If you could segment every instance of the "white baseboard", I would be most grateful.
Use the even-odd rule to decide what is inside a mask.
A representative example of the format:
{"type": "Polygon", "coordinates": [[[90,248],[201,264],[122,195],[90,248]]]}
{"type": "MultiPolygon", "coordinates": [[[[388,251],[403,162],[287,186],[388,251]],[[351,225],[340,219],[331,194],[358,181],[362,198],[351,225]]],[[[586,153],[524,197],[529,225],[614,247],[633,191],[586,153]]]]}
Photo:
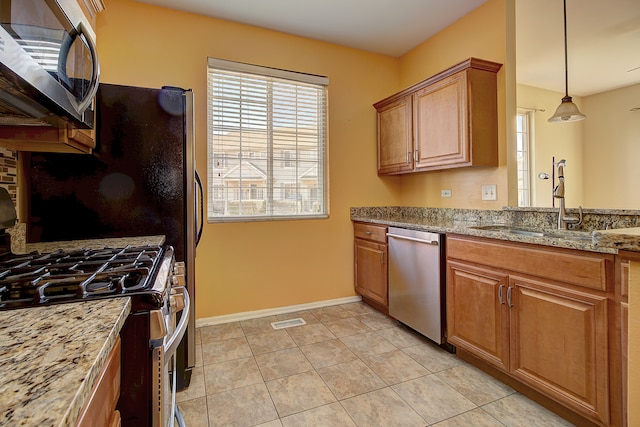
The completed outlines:
{"type": "Polygon", "coordinates": [[[269,316],[274,315],[290,313],[310,309],[356,302],[361,301],[361,296],[347,297],[289,306],[253,311],[244,312],[196,319],[196,327],[209,326],[269,316]]]}

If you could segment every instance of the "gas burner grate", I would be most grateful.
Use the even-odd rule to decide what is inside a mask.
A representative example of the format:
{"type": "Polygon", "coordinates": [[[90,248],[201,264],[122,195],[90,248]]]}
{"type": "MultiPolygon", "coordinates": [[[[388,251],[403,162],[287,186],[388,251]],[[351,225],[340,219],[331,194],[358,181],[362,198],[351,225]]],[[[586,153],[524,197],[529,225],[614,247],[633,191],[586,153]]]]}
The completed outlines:
{"type": "Polygon", "coordinates": [[[13,305],[28,306],[58,301],[71,301],[98,297],[115,296],[146,291],[152,287],[149,282],[163,249],[157,245],[138,247],[86,249],[67,251],[60,250],[44,254],[32,254],[14,257],[0,261],[0,309],[13,305]]]}

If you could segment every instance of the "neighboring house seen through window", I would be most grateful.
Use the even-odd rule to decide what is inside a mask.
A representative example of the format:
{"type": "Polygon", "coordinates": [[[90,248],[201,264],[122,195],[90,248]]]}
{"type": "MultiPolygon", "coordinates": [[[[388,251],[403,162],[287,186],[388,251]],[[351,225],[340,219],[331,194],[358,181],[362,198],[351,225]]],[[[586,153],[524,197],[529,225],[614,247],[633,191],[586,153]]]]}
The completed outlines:
{"type": "Polygon", "coordinates": [[[328,78],[324,77],[208,58],[208,142],[209,176],[208,220],[215,221],[265,219],[318,218],[327,217],[326,153],[327,141],[326,119],[328,78]]]}

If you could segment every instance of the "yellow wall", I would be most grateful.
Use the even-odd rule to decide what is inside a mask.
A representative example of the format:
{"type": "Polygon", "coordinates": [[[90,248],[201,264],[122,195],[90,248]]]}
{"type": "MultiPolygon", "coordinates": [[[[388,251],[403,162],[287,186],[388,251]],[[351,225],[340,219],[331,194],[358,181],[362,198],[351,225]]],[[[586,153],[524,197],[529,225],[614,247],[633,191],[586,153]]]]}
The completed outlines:
{"type": "MultiPolygon", "coordinates": [[[[443,70],[470,57],[476,57],[503,64],[507,63],[507,9],[506,0],[489,0],[484,4],[420,45],[401,58],[401,86],[406,87],[443,70]]],[[[508,67],[503,66],[498,74],[498,92],[499,168],[482,168],[464,169],[408,175],[401,178],[402,204],[413,206],[447,207],[489,209],[499,209],[507,204],[507,194],[506,101],[505,85],[508,67]],[[481,188],[482,184],[497,184],[498,201],[481,201],[481,188]],[[440,189],[452,189],[452,198],[441,198],[440,189]]]]}
{"type": "Polygon", "coordinates": [[[441,206],[496,208],[506,205],[505,67],[498,74],[500,168],[426,173],[407,177],[378,177],[376,173],[376,121],[373,103],[471,56],[505,63],[505,0],[490,0],[478,9],[401,58],[394,58],[225,21],[176,11],[127,0],[106,0],[107,10],[98,16],[98,48],[102,63],[102,82],[154,87],[173,85],[194,89],[196,100],[196,146],[198,169],[206,177],[206,60],[207,56],[329,76],[329,155],[330,219],[322,220],[206,224],[196,258],[197,289],[196,314],[198,318],[353,296],[353,233],[348,210],[353,206],[392,205],[441,206]],[[480,202],[480,186],[485,183],[498,183],[498,202],[480,202]],[[452,188],[453,196],[446,206],[440,198],[440,188],[452,188]]]}
{"type": "Polygon", "coordinates": [[[184,13],[127,0],[106,0],[106,11],[98,16],[98,50],[102,61],[102,82],[154,87],[173,85],[194,89],[196,101],[196,136],[197,164],[202,176],[206,178],[206,69],[208,56],[328,76],[330,80],[329,93],[329,154],[330,218],[326,220],[284,221],[243,223],[205,224],[196,259],[197,290],[196,311],[197,318],[318,301],[354,295],[352,232],[349,211],[350,206],[390,205],[399,204],[397,180],[380,180],[376,173],[376,121],[373,103],[399,89],[399,65],[397,59],[197,15],[184,13]]]}
{"type": "MultiPolygon", "coordinates": [[[[539,207],[551,207],[553,185],[551,180],[541,180],[536,177],[542,172],[552,175],[552,156],[557,161],[564,159],[568,161],[565,170],[565,202],[567,207],[575,208],[579,205],[593,207],[584,200],[583,161],[583,132],[585,121],[566,123],[550,123],[546,120],[554,113],[564,94],[539,88],[523,85],[517,85],[517,104],[518,108],[539,109],[545,109],[541,111],[531,112],[534,143],[532,148],[531,167],[531,181],[534,198],[531,205],[539,207]]],[[[581,111],[585,111],[580,97],[572,97],[574,101],[581,111]]]]}
{"type": "Polygon", "coordinates": [[[637,163],[640,158],[640,111],[629,111],[635,107],[640,107],[640,83],[630,86],[589,96],[583,98],[584,112],[588,117],[583,121],[584,149],[584,205],[590,207],[630,209],[640,209],[640,194],[637,187],[640,182],[640,168],[637,163]]]}

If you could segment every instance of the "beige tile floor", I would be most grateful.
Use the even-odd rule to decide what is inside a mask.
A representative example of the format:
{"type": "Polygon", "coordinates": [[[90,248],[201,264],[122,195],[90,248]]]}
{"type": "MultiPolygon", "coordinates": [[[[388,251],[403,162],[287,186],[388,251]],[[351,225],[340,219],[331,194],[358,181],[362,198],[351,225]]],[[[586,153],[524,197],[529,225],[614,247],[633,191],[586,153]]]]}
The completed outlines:
{"type": "Polygon", "coordinates": [[[292,426],[336,427],[345,426],[527,426],[567,426],[571,424],[451,354],[444,351],[430,341],[360,302],[238,322],[197,328],[197,362],[190,387],[178,394],[177,399],[188,427],[241,426],[287,427],[292,426]],[[278,330],[271,328],[272,321],[303,317],[307,325],[278,330]]]}

